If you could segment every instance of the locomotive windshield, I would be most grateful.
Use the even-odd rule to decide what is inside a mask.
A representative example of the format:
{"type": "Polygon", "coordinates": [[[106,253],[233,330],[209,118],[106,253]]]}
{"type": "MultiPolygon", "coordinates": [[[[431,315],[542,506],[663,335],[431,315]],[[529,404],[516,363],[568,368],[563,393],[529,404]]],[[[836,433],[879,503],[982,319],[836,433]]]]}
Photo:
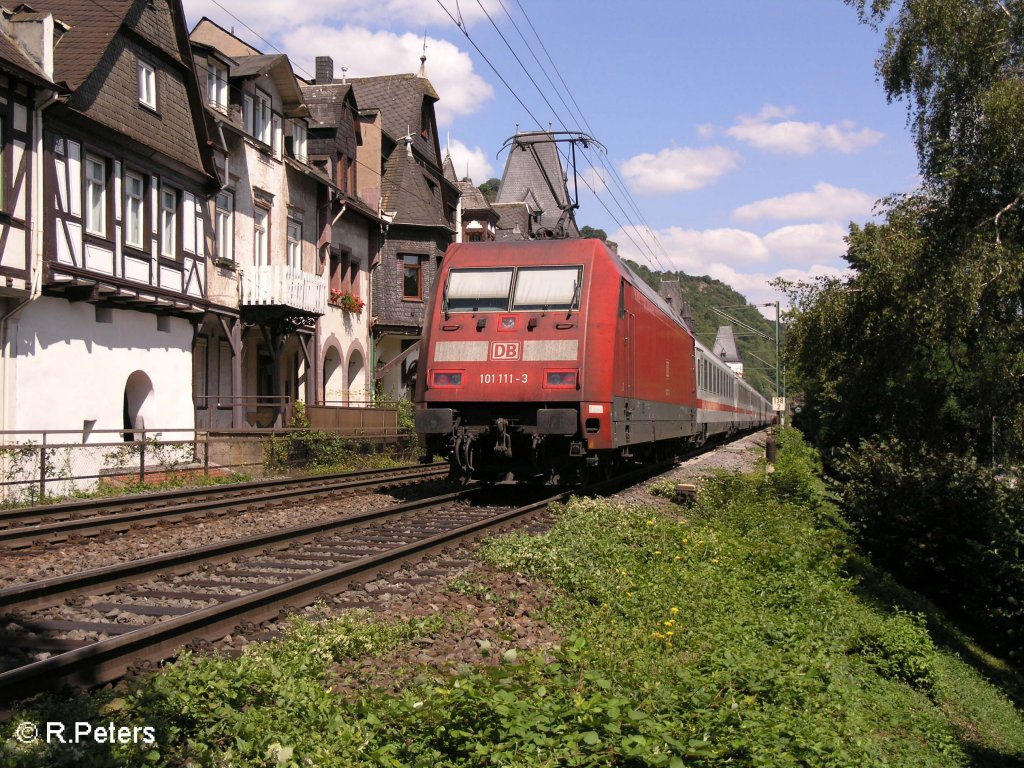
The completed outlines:
{"type": "Polygon", "coordinates": [[[512,307],[513,311],[562,310],[578,309],[582,275],[582,267],[576,266],[567,267],[524,267],[518,269],[512,307]]]}
{"type": "Polygon", "coordinates": [[[451,270],[444,290],[443,305],[444,312],[508,312],[512,293],[512,311],[542,311],[573,310],[579,308],[582,283],[582,266],[552,266],[548,267],[468,268],[451,270]]]}
{"type": "Polygon", "coordinates": [[[445,292],[446,308],[448,312],[469,311],[508,311],[509,297],[513,274],[513,268],[492,269],[454,269],[450,272],[445,292]]]}

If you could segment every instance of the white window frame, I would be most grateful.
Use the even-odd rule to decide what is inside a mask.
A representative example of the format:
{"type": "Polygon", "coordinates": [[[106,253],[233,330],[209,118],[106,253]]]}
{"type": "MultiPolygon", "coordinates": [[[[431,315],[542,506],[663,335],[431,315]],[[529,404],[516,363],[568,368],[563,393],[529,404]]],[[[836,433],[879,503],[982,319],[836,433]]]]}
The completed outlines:
{"type": "Polygon", "coordinates": [[[270,211],[257,205],[254,210],[253,223],[254,221],[254,261],[256,266],[270,266],[269,239],[270,211]]]}
{"type": "Polygon", "coordinates": [[[144,249],[145,230],[145,180],[143,176],[130,171],[126,171],[124,181],[124,203],[125,207],[124,220],[124,240],[126,245],[140,249],[144,249]],[[137,226],[137,238],[132,239],[133,225],[137,226]],[[133,182],[137,182],[138,194],[133,194],[133,182]]]}
{"type": "Polygon", "coordinates": [[[226,112],[228,107],[228,76],[227,69],[209,58],[207,64],[207,91],[208,103],[222,112],[226,112]]]}
{"type": "Polygon", "coordinates": [[[307,162],[307,156],[308,146],[307,139],[308,135],[305,123],[301,121],[295,121],[293,124],[292,136],[293,140],[292,145],[293,154],[296,159],[302,162],[307,162]]]}
{"type": "Polygon", "coordinates": [[[85,229],[87,233],[106,238],[107,226],[107,165],[105,159],[86,154],[83,168],[85,177],[85,204],[84,209],[85,229]],[[98,209],[94,208],[93,202],[94,198],[98,204],[98,209]]]}
{"type": "Polygon", "coordinates": [[[271,100],[269,94],[257,89],[253,105],[253,126],[252,135],[258,140],[268,145],[272,144],[273,134],[271,100]]]}
{"type": "Polygon", "coordinates": [[[215,231],[216,259],[232,262],[234,261],[233,246],[233,219],[234,209],[232,192],[223,191],[215,197],[215,231]]]}
{"type": "Polygon", "coordinates": [[[252,96],[245,94],[243,96],[243,116],[244,128],[247,133],[254,136],[254,125],[253,114],[254,116],[253,100],[252,96]]]}
{"type": "Polygon", "coordinates": [[[283,153],[283,140],[282,119],[278,114],[272,114],[272,150],[276,159],[282,159],[283,153]]]}
{"type": "Polygon", "coordinates": [[[137,66],[138,78],[138,90],[139,102],[143,105],[155,111],[157,108],[157,95],[156,68],[148,62],[138,58],[137,66]]]}
{"type": "Polygon", "coordinates": [[[162,187],[160,193],[160,254],[167,258],[177,258],[177,220],[178,198],[177,190],[167,187],[162,187]]]}
{"type": "Polygon", "coordinates": [[[302,237],[302,223],[296,219],[289,218],[287,224],[287,252],[288,266],[297,269],[301,269],[302,263],[301,251],[302,237]]]}

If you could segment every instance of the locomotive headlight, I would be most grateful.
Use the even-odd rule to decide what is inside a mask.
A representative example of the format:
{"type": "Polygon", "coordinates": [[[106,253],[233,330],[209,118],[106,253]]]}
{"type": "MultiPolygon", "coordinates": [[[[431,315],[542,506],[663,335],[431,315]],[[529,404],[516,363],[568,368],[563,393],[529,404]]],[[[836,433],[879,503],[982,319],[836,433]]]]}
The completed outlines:
{"type": "Polygon", "coordinates": [[[567,389],[576,389],[578,381],[578,370],[574,369],[552,370],[545,370],[544,388],[567,389]]]}
{"type": "Polygon", "coordinates": [[[432,371],[431,386],[439,388],[448,388],[461,387],[463,375],[461,371],[432,371]]]}

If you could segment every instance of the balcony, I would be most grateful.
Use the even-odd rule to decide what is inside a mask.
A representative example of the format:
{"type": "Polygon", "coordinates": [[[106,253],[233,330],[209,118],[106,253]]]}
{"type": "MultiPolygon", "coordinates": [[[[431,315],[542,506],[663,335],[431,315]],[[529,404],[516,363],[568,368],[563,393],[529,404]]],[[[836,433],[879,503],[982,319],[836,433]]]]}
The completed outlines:
{"type": "Polygon", "coordinates": [[[325,277],[284,265],[248,266],[241,270],[240,278],[241,308],[263,308],[267,310],[276,310],[284,314],[298,314],[310,316],[320,316],[326,313],[328,289],[325,277]]]}

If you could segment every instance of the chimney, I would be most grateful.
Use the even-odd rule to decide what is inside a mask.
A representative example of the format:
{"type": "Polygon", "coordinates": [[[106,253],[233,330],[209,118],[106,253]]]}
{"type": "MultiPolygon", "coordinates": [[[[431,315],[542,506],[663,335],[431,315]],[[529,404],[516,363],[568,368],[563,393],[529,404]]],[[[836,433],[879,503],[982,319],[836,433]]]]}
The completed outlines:
{"type": "Polygon", "coordinates": [[[4,12],[0,17],[0,30],[15,41],[20,51],[40,69],[47,79],[53,80],[53,55],[55,41],[67,28],[55,20],[51,14],[37,13],[26,6],[19,5],[15,12],[4,12]]]}
{"type": "Polygon", "coordinates": [[[315,82],[318,84],[325,84],[334,82],[334,63],[332,58],[328,56],[317,56],[315,60],[315,82]]]}

